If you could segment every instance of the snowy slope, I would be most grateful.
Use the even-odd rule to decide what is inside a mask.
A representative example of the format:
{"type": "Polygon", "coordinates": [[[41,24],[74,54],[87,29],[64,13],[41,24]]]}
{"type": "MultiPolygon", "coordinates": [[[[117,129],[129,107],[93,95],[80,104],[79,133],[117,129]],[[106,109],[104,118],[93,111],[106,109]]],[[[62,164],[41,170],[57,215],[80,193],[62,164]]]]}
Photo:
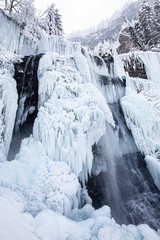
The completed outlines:
{"type": "MultiPolygon", "coordinates": [[[[76,33],[73,32],[73,35],[72,32],[68,38],[71,41],[80,42],[83,46],[87,46],[91,49],[94,49],[100,42],[104,42],[104,40],[115,41],[117,40],[119,34],[122,29],[122,27],[127,21],[132,22],[132,20],[136,19],[137,17],[138,12],[143,2],[143,0],[138,0],[134,1],[128,1],[124,7],[114,14],[113,15],[110,19],[106,20],[106,22],[105,27],[103,23],[102,27],[96,29],[87,34],[79,31],[76,37],[76,33]]],[[[149,4],[153,4],[153,0],[146,0],[149,4]]]]}

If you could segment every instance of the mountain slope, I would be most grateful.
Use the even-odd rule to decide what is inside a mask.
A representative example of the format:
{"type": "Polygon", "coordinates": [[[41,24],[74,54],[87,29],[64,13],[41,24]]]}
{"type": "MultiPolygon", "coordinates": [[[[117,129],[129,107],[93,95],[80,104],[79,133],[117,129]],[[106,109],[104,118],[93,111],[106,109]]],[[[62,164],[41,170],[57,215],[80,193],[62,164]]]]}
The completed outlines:
{"type": "MultiPolygon", "coordinates": [[[[69,37],[69,41],[82,42],[80,43],[84,46],[89,46],[92,50],[99,42],[103,42],[105,40],[109,40],[116,41],[118,35],[121,30],[123,24],[127,21],[131,21],[137,17],[137,15],[142,3],[143,3],[143,0],[139,0],[134,2],[129,3],[122,8],[122,10],[115,14],[108,22],[108,24],[104,27],[96,31],[84,36],[73,37],[69,37]]],[[[151,3],[154,1],[152,0],[148,0],[145,2],[151,3]]]]}

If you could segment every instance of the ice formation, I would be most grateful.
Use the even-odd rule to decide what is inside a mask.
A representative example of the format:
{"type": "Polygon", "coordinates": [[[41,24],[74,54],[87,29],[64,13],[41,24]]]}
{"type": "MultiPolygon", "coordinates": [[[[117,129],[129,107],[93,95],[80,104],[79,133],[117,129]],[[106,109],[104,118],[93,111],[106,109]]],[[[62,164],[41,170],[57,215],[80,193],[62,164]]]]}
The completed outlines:
{"type": "Polygon", "coordinates": [[[78,206],[78,199],[80,192],[80,188],[79,183],[77,178],[71,171],[69,167],[63,162],[54,162],[46,156],[45,151],[41,143],[36,141],[31,137],[24,140],[21,146],[20,152],[12,162],[1,163],[0,168],[0,185],[9,189],[13,190],[22,196],[24,202],[25,210],[33,215],[35,215],[39,212],[47,208],[52,209],[56,212],[66,215],[70,212],[71,208],[78,206]]]}
{"type": "MultiPolygon", "coordinates": [[[[137,146],[140,151],[145,155],[149,155],[154,157],[159,158],[160,154],[160,93],[160,79],[157,73],[160,68],[160,54],[151,52],[136,52],[133,54],[130,53],[115,57],[115,72],[120,78],[125,76],[127,84],[126,91],[126,95],[121,99],[121,103],[126,121],[128,126],[131,130],[137,146]],[[144,64],[145,70],[147,75],[147,79],[129,77],[128,73],[124,71],[125,60],[130,61],[131,55],[136,59],[137,57],[141,59],[144,64]]],[[[153,161],[146,161],[152,177],[157,175],[160,169],[155,167],[153,163],[153,171],[151,166],[152,166],[153,161]],[[154,172],[157,171],[157,173],[154,172]]],[[[160,185],[159,180],[154,177],[154,180],[158,188],[160,185]]],[[[158,160],[157,158],[157,164],[158,160]]]]}
{"type": "Polygon", "coordinates": [[[2,23],[0,27],[0,45],[1,49],[0,62],[0,111],[1,115],[0,122],[0,160],[4,161],[7,155],[12,135],[17,107],[17,99],[16,84],[13,78],[13,63],[17,57],[2,50],[2,46],[7,51],[25,55],[41,53],[46,53],[41,60],[38,73],[39,77],[39,112],[34,125],[33,134],[28,138],[23,140],[20,151],[12,162],[0,163],[0,239],[7,240],[34,240],[43,239],[61,240],[69,239],[118,240],[122,239],[129,240],[158,240],[160,237],[157,232],[151,229],[146,225],[132,226],[118,225],[111,217],[110,211],[107,206],[95,211],[89,204],[78,210],[79,199],[81,188],[77,177],[81,178],[83,184],[91,171],[93,158],[92,153],[92,145],[97,142],[105,132],[105,120],[114,127],[114,121],[111,113],[106,103],[112,103],[119,100],[125,94],[119,87],[120,79],[115,79],[115,85],[108,76],[121,78],[126,77],[127,81],[127,88],[126,95],[121,102],[128,126],[132,132],[138,147],[144,154],[153,155],[145,158],[156,184],[160,187],[159,180],[159,163],[157,158],[159,153],[159,133],[155,130],[160,128],[158,111],[160,102],[157,84],[159,80],[155,73],[159,67],[159,54],[153,53],[135,53],[144,62],[149,80],[133,79],[129,78],[123,68],[123,59],[129,59],[129,55],[117,56],[114,60],[115,69],[111,66],[111,70],[107,69],[103,60],[93,58],[84,49],[84,54],[81,53],[81,47],[79,43],[70,43],[62,37],[56,37],[45,38],[40,41],[32,42],[21,33],[18,26],[8,18],[0,10],[0,19],[2,23]],[[98,88],[101,90],[101,80],[108,86],[105,90],[108,98],[104,98],[98,88]],[[113,100],[113,92],[118,94],[113,100]],[[71,220],[59,214],[67,215],[71,220]],[[100,60],[100,65],[95,62],[100,60]]]}
{"type": "Polygon", "coordinates": [[[12,134],[14,125],[17,107],[17,99],[18,97],[16,87],[16,83],[14,79],[11,76],[7,69],[0,69],[0,162],[1,162],[5,161],[9,150],[10,143],[12,138],[12,134]]]}
{"type": "Polygon", "coordinates": [[[98,89],[88,82],[90,78],[88,67],[85,60],[83,61],[84,57],[82,56],[61,56],[56,53],[48,53],[40,59],[39,70],[39,105],[40,107],[38,115],[34,125],[33,134],[36,140],[40,140],[44,145],[48,157],[55,161],[63,161],[68,164],[77,176],[80,176],[83,183],[87,179],[87,175],[91,172],[93,156],[92,155],[92,145],[96,142],[98,142],[100,138],[105,132],[105,119],[114,126],[114,121],[111,113],[106,103],[104,98],[98,89]],[[78,57],[79,61],[78,71],[77,69],[77,57],[78,57]],[[83,79],[80,73],[83,72],[83,79]]]}
{"type": "Polygon", "coordinates": [[[78,240],[104,240],[108,239],[113,240],[119,240],[123,239],[128,240],[159,240],[160,238],[157,232],[153,230],[146,225],[140,225],[137,227],[132,225],[124,226],[126,225],[119,226],[110,216],[110,211],[107,206],[95,211],[91,206],[87,205],[82,209],[78,210],[74,209],[74,219],[78,219],[75,221],[70,220],[63,216],[58,214],[51,210],[44,210],[34,217],[28,213],[24,212],[24,202],[23,198],[16,193],[10,190],[0,187],[0,217],[1,215],[0,222],[0,239],[7,240],[37,240],[39,239],[44,240],[48,239],[57,240],[65,240],[69,239],[78,240]]]}

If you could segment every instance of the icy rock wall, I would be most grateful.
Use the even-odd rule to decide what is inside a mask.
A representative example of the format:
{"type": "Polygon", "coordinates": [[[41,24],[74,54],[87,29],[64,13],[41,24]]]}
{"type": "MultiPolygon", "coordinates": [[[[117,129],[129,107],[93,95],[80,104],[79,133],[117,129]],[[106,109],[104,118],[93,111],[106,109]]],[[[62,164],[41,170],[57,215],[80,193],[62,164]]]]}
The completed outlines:
{"type": "Polygon", "coordinates": [[[43,36],[41,40],[34,40],[29,38],[26,32],[21,29],[19,25],[6,15],[5,14],[1,9],[0,11],[0,23],[1,21],[0,28],[0,47],[3,47],[6,51],[14,53],[25,56],[34,55],[51,51],[52,52],[56,52],[59,54],[63,55],[68,54],[72,54],[76,52],[80,52],[81,51],[81,47],[80,43],[71,43],[62,37],[58,36],[47,37],[43,36]]]}
{"type": "Polygon", "coordinates": [[[5,48],[7,51],[12,52],[17,52],[20,45],[21,40],[22,42],[21,36],[22,38],[21,34],[20,27],[15,23],[8,17],[4,14],[2,10],[0,10],[0,34],[0,46],[5,48]]]}
{"type": "Polygon", "coordinates": [[[49,158],[55,161],[61,161],[65,162],[69,165],[76,175],[80,177],[83,183],[87,180],[88,175],[91,171],[93,158],[92,151],[92,145],[96,142],[98,142],[100,138],[105,132],[105,119],[114,126],[114,121],[111,113],[100,91],[90,83],[90,74],[87,63],[84,56],[80,53],[74,54],[72,56],[62,55],[55,53],[48,53],[41,58],[38,71],[39,75],[39,107],[40,107],[37,118],[34,125],[33,134],[35,139],[41,141],[49,158]]]}
{"type": "Polygon", "coordinates": [[[38,43],[37,49],[37,53],[55,52],[61,55],[72,55],[74,53],[81,52],[81,47],[80,43],[72,43],[68,41],[63,37],[59,36],[49,36],[47,37],[43,37],[38,43]]]}
{"type": "Polygon", "coordinates": [[[155,164],[152,158],[147,157],[146,159],[147,165],[154,180],[158,188],[160,189],[160,180],[156,177],[157,175],[158,168],[153,166],[160,166],[158,159],[160,156],[160,93],[160,79],[159,75],[160,63],[160,53],[146,52],[134,52],[136,53],[122,54],[124,55],[115,56],[114,60],[115,66],[115,72],[117,76],[126,78],[126,96],[121,99],[121,103],[127,125],[132,132],[134,138],[137,146],[141,153],[146,156],[148,155],[157,158],[157,164],[155,164]],[[126,61],[130,61],[130,59],[134,55],[136,60],[137,56],[144,65],[147,77],[147,79],[129,77],[128,73],[124,69],[126,61]]]}
{"type": "Polygon", "coordinates": [[[107,103],[112,103],[117,102],[124,96],[125,92],[124,93],[125,82],[123,79],[123,77],[120,78],[116,76],[115,78],[114,68],[114,64],[111,62],[105,62],[104,59],[98,56],[95,56],[84,49],[83,48],[83,53],[87,61],[87,65],[88,64],[91,76],[91,81],[102,93],[105,98],[107,103]]]}

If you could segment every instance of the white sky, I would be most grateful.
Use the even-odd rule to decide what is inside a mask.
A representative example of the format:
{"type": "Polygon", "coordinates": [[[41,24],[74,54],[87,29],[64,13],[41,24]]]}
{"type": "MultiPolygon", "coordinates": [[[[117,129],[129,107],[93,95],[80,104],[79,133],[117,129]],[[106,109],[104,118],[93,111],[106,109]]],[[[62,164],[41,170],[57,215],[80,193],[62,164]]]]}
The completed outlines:
{"type": "Polygon", "coordinates": [[[54,2],[59,11],[62,16],[62,17],[64,32],[67,33],[72,32],[70,31],[84,30],[90,27],[94,27],[95,26],[100,22],[112,16],[112,14],[122,6],[128,0],[42,0],[35,0],[35,4],[37,8],[41,9],[43,11],[50,5],[54,2]]]}

